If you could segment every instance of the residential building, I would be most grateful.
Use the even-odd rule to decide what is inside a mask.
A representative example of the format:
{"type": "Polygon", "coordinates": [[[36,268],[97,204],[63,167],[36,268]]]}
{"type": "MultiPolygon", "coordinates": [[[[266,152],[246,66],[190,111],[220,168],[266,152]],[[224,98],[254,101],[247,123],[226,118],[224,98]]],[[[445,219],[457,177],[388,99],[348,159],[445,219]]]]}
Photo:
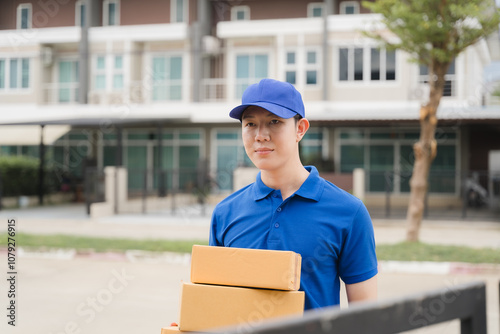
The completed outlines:
{"type": "MultiPolygon", "coordinates": [[[[266,77],[289,81],[302,93],[311,127],[301,144],[301,154],[305,163],[315,163],[323,172],[352,173],[354,168],[365,168],[367,202],[380,203],[388,190],[404,201],[408,196],[413,160],[412,145],[419,136],[418,108],[427,95],[427,69],[410,62],[406,53],[378,48],[375,41],[364,36],[361,30],[382,29],[379,16],[368,12],[359,1],[257,0],[220,1],[216,0],[64,0],[27,1],[17,0],[0,3],[0,123],[11,126],[44,125],[46,163],[81,181],[86,167],[101,169],[110,165],[125,165],[129,171],[129,190],[156,189],[163,183],[169,189],[185,190],[195,187],[201,165],[206,165],[215,184],[213,192],[232,192],[232,173],[237,166],[252,166],[242,147],[239,123],[227,117],[229,110],[238,104],[245,87],[266,77]],[[152,171],[142,178],[144,170],[152,171]]],[[[435,204],[452,205],[460,202],[465,176],[474,171],[487,173],[488,169],[488,152],[500,149],[500,107],[485,105],[489,97],[483,83],[483,67],[500,57],[498,34],[469,48],[456,58],[448,71],[445,92],[438,114],[438,153],[431,169],[430,192],[435,204]]],[[[39,154],[39,138],[25,133],[23,145],[0,140],[2,154],[39,154]]]]}

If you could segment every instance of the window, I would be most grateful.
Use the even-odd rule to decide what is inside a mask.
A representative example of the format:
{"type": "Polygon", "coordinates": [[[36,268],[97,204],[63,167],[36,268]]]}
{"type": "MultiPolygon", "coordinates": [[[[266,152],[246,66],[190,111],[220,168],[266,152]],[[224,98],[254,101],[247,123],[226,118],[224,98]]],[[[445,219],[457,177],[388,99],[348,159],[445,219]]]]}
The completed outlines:
{"type": "Polygon", "coordinates": [[[0,89],[4,89],[5,87],[5,78],[6,74],[5,69],[5,61],[4,59],[0,59],[0,89]]]}
{"type": "Polygon", "coordinates": [[[294,50],[289,50],[285,52],[285,71],[284,75],[286,81],[292,84],[304,85],[315,85],[319,84],[320,54],[317,50],[307,50],[304,52],[298,52],[294,50]]]}
{"type": "Polygon", "coordinates": [[[360,9],[359,7],[359,3],[355,1],[344,1],[340,3],[340,14],[359,14],[360,9]]]}
{"type": "Polygon", "coordinates": [[[152,80],[153,80],[152,87],[152,101],[178,100],[182,99],[182,56],[155,56],[152,60],[153,71],[152,80]]]}
{"type": "Polygon", "coordinates": [[[236,98],[239,99],[241,98],[245,89],[250,85],[258,82],[268,76],[268,55],[264,54],[249,54],[245,55],[237,55],[236,60],[236,98]]]}
{"type": "MultiPolygon", "coordinates": [[[[339,160],[340,164],[339,168],[342,173],[351,173],[355,167],[365,169],[367,190],[371,192],[384,192],[388,190],[398,193],[406,193],[410,191],[409,181],[412,174],[414,161],[413,144],[419,137],[419,129],[342,129],[337,139],[340,144],[339,160]]],[[[455,193],[457,189],[456,185],[457,163],[456,147],[458,142],[457,133],[452,130],[445,129],[447,141],[440,144],[440,148],[430,170],[429,179],[429,191],[433,193],[455,193]]]]}
{"type": "Polygon", "coordinates": [[[323,15],[324,4],[323,3],[313,2],[314,3],[309,3],[307,6],[307,16],[310,17],[322,17],[323,15]]]}
{"type": "Polygon", "coordinates": [[[25,3],[27,4],[22,4],[18,5],[17,10],[17,29],[31,29],[32,27],[32,5],[29,3],[25,3]]]}
{"type": "Polygon", "coordinates": [[[84,27],[85,23],[85,17],[86,13],[85,9],[85,5],[82,0],[78,0],[75,5],[75,25],[77,26],[84,27]]]}
{"type": "MultiPolygon", "coordinates": [[[[198,163],[203,156],[204,136],[203,129],[163,129],[161,137],[162,143],[160,152],[158,144],[158,134],[156,129],[149,130],[126,130],[125,136],[127,146],[125,150],[125,164],[129,170],[128,181],[128,189],[158,189],[161,183],[167,190],[178,189],[191,191],[198,181],[198,163]],[[148,171],[147,175],[143,174],[148,171]]],[[[106,141],[103,157],[104,165],[113,165],[116,145],[116,138],[106,141]]]]}
{"type": "Polygon", "coordinates": [[[95,65],[94,87],[96,91],[97,90],[102,91],[106,89],[106,60],[105,56],[99,56],[96,58],[95,65]]]}
{"type": "Polygon", "coordinates": [[[339,81],[359,81],[363,80],[363,48],[339,48],[339,81]]]}
{"type": "Polygon", "coordinates": [[[294,85],[296,84],[296,52],[294,51],[288,51],[287,53],[286,51],[285,72],[285,81],[286,81],[294,85]]]}
{"type": "Polygon", "coordinates": [[[103,25],[108,26],[112,26],[121,24],[120,23],[120,4],[119,0],[104,0],[103,5],[103,25]]]}
{"type": "Polygon", "coordinates": [[[250,10],[249,6],[235,6],[231,8],[231,20],[233,21],[250,20],[250,10]]]}
{"type": "Polygon", "coordinates": [[[173,23],[177,23],[188,22],[188,0],[171,0],[171,22],[173,23]]]}
{"type": "Polygon", "coordinates": [[[12,58],[10,59],[0,59],[0,90],[10,89],[8,90],[26,89],[30,87],[30,58],[12,58]]]}
{"type": "Polygon", "coordinates": [[[113,77],[113,90],[122,90],[124,86],[123,67],[123,56],[119,55],[115,56],[114,56],[113,77]]]}
{"type": "Polygon", "coordinates": [[[392,81],[396,80],[396,52],[383,49],[371,48],[366,49],[360,48],[346,47],[339,49],[339,75],[338,77],[339,81],[392,81]],[[364,65],[369,66],[369,71],[365,72],[364,65]],[[367,59],[365,63],[365,57],[370,57],[367,59]]]}
{"type": "Polygon", "coordinates": [[[319,64],[318,55],[319,53],[316,51],[307,51],[306,54],[306,85],[317,85],[318,83],[319,64]]]}
{"type": "Polygon", "coordinates": [[[322,130],[319,128],[313,128],[313,127],[309,129],[300,142],[300,154],[301,160],[304,165],[319,165],[323,160],[323,149],[327,150],[328,141],[324,141],[324,136],[322,130]]]}
{"type": "Polygon", "coordinates": [[[371,48],[370,57],[370,68],[371,66],[370,80],[375,81],[394,80],[396,79],[395,75],[396,59],[395,51],[388,51],[384,49],[371,48]]]}
{"type": "Polygon", "coordinates": [[[10,62],[10,78],[9,82],[10,82],[9,86],[12,90],[12,88],[16,88],[18,87],[19,77],[19,71],[20,73],[18,66],[19,62],[18,59],[11,59],[10,62]]]}
{"type": "Polygon", "coordinates": [[[108,56],[100,55],[95,58],[93,76],[94,74],[94,81],[93,85],[95,90],[99,91],[112,90],[116,91],[124,88],[123,60],[123,55],[116,55],[108,56]]]}
{"type": "MultiPolygon", "coordinates": [[[[443,96],[448,97],[455,96],[455,83],[456,79],[455,74],[455,58],[451,63],[445,76],[445,83],[443,92],[443,96]]],[[[419,65],[419,72],[420,76],[419,81],[421,83],[428,84],[428,76],[429,74],[428,67],[424,65],[419,65]]]]}
{"type": "Polygon", "coordinates": [[[249,167],[254,166],[253,164],[246,154],[243,145],[241,135],[241,130],[235,129],[221,129],[216,131],[215,132],[215,140],[212,141],[215,143],[215,158],[213,161],[217,162],[215,166],[216,176],[216,182],[220,190],[233,190],[233,172],[238,166],[249,167]]]}
{"type": "Polygon", "coordinates": [[[65,103],[76,102],[78,101],[79,75],[79,70],[78,61],[70,60],[63,60],[58,63],[58,102],[65,103]]]}

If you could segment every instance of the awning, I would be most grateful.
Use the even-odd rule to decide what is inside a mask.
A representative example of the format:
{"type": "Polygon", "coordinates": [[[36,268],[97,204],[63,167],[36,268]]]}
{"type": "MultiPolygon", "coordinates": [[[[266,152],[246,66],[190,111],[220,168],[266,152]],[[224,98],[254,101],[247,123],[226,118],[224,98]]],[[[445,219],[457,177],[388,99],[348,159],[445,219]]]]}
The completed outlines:
{"type": "MultiPolygon", "coordinates": [[[[10,125],[8,126],[0,126],[0,145],[39,145],[40,143],[42,126],[37,125],[10,125]]],[[[68,132],[72,127],[68,125],[46,125],[43,129],[43,134],[44,144],[49,145],[53,144],[56,140],[68,132]]]]}

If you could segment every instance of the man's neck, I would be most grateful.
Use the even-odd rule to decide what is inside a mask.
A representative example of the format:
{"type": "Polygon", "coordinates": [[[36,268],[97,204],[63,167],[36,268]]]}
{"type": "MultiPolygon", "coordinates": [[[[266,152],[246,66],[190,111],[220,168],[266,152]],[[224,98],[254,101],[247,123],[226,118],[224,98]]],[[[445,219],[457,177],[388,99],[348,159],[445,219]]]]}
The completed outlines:
{"type": "Polygon", "coordinates": [[[308,177],[309,173],[302,164],[298,164],[286,168],[274,171],[262,170],[261,173],[261,179],[264,184],[269,187],[276,190],[280,190],[283,200],[289,197],[297,191],[308,177]]]}

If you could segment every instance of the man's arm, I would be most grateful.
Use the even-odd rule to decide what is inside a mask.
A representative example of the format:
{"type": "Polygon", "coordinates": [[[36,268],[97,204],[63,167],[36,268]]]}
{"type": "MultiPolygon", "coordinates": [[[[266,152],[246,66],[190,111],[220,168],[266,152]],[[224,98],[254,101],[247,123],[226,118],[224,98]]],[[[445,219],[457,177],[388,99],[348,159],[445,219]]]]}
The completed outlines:
{"type": "Polygon", "coordinates": [[[351,284],[345,284],[347,297],[349,303],[360,301],[364,301],[375,300],[377,299],[377,275],[367,280],[359,283],[351,284]]]}

